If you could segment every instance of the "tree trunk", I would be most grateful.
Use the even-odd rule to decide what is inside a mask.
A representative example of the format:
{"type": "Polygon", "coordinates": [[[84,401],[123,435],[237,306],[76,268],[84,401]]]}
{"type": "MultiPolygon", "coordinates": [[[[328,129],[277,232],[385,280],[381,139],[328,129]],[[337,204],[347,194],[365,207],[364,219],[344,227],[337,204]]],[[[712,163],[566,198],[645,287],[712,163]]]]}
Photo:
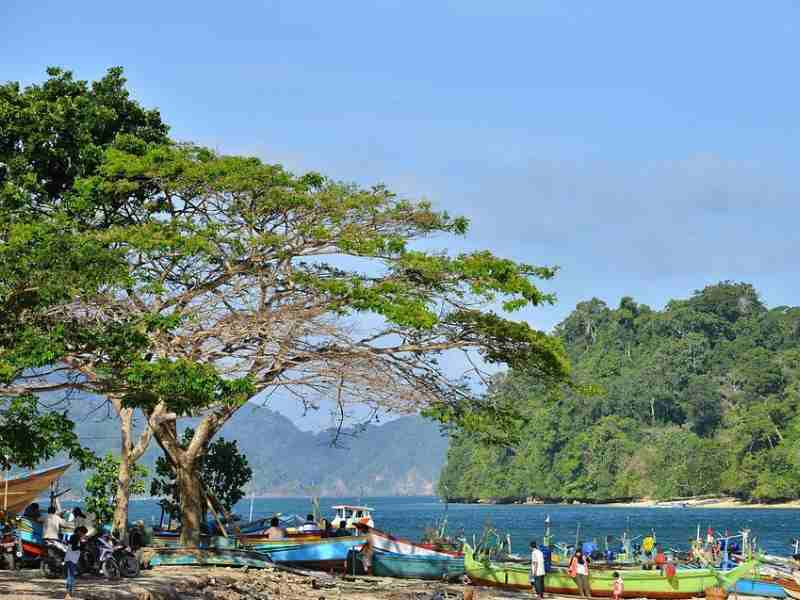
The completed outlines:
{"type": "Polygon", "coordinates": [[[110,399],[120,419],[121,445],[120,452],[120,463],[117,481],[112,529],[119,538],[125,540],[127,539],[127,531],[131,473],[133,467],[146,450],[149,444],[151,436],[151,429],[149,424],[145,424],[145,428],[134,447],[132,439],[133,429],[133,415],[135,411],[131,408],[123,407],[121,398],[111,397],[110,399]]]}
{"type": "Polygon", "coordinates": [[[194,466],[194,460],[189,461],[185,453],[181,461],[174,465],[176,473],[176,482],[180,499],[181,521],[181,528],[180,545],[197,547],[200,542],[200,529],[205,503],[205,499],[199,474],[194,466]]]}
{"type": "Polygon", "coordinates": [[[122,452],[119,466],[116,495],[115,498],[112,531],[120,540],[126,540],[127,536],[127,526],[129,502],[130,490],[130,475],[131,465],[127,454],[122,452]]]}
{"type": "Polygon", "coordinates": [[[203,417],[187,447],[182,446],[177,437],[177,414],[167,412],[163,403],[159,403],[148,416],[150,426],[156,439],[175,472],[175,477],[180,503],[181,535],[179,544],[187,546],[198,546],[200,541],[200,527],[206,504],[206,494],[197,467],[198,459],[202,458],[207,451],[209,442],[239,406],[223,406],[203,417]]]}

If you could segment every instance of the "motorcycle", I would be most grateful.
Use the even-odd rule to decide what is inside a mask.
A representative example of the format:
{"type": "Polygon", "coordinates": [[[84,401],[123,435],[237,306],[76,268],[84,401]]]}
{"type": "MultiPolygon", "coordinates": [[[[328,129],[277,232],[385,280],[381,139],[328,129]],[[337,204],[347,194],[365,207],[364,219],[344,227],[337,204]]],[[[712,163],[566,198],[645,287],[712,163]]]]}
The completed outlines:
{"type": "Polygon", "coordinates": [[[17,554],[21,552],[21,545],[11,528],[6,527],[0,535],[0,562],[4,568],[14,571],[18,567],[17,554]]]}
{"type": "Polygon", "coordinates": [[[50,539],[44,540],[44,552],[41,557],[40,568],[42,575],[48,578],[54,578],[63,577],[65,574],[64,559],[69,548],[68,544],[60,540],[50,539]]]}
{"type": "MultiPolygon", "coordinates": [[[[116,579],[120,577],[135,577],[141,572],[138,560],[131,548],[109,534],[104,534],[94,538],[96,552],[90,564],[90,570],[109,579],[116,579]]],[[[88,555],[85,562],[89,563],[88,555]]]]}

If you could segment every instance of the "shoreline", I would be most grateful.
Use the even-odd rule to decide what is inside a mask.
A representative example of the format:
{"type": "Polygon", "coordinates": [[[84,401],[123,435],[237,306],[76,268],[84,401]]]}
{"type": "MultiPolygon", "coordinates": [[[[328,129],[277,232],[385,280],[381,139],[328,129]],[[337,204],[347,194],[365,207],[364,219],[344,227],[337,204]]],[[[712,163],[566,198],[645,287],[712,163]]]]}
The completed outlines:
{"type": "Polygon", "coordinates": [[[637,507],[644,508],[688,508],[733,509],[800,509],[800,500],[771,503],[752,503],[729,497],[658,501],[645,499],[631,502],[611,503],[601,504],[605,506],[637,507]]]}
{"type": "Polygon", "coordinates": [[[589,501],[571,501],[545,500],[526,498],[451,499],[448,503],[459,504],[491,506],[496,505],[548,506],[614,507],[629,508],[675,508],[744,509],[793,509],[800,510],[800,500],[768,503],[755,503],[724,496],[712,497],[704,497],[657,500],[645,498],[639,499],[625,499],[593,502],[589,501]]]}

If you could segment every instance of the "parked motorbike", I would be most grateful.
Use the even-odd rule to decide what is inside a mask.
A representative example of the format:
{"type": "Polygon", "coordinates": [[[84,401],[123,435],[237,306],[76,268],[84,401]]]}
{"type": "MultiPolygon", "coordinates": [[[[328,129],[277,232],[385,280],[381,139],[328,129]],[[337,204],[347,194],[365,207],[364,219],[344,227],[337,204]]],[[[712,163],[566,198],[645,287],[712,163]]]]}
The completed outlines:
{"type": "Polygon", "coordinates": [[[140,568],[138,560],[131,548],[109,534],[104,534],[94,538],[94,551],[90,552],[88,544],[84,562],[90,571],[110,579],[116,579],[120,577],[134,577],[139,574],[140,568]]]}
{"type": "Polygon", "coordinates": [[[57,578],[65,576],[64,559],[69,548],[67,543],[59,540],[48,539],[44,541],[44,553],[41,557],[40,568],[42,575],[48,578],[57,578]]]}
{"type": "Polygon", "coordinates": [[[11,527],[4,527],[0,539],[0,563],[4,569],[15,570],[18,566],[17,555],[19,551],[21,556],[21,546],[11,527]]]}

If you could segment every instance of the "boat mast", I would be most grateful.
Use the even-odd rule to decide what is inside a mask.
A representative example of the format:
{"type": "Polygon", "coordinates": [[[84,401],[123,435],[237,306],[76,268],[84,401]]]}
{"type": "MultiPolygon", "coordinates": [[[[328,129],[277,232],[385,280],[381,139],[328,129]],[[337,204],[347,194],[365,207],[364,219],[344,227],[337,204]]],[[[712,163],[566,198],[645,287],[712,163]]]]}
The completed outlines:
{"type": "Polygon", "coordinates": [[[250,487],[251,487],[249,516],[248,523],[252,523],[253,519],[254,507],[254,491],[252,483],[251,483],[250,487]]]}
{"type": "Polygon", "coordinates": [[[549,547],[551,544],[551,530],[550,525],[551,523],[549,514],[547,514],[544,521],[545,525],[544,542],[545,547],[549,547]]]}

